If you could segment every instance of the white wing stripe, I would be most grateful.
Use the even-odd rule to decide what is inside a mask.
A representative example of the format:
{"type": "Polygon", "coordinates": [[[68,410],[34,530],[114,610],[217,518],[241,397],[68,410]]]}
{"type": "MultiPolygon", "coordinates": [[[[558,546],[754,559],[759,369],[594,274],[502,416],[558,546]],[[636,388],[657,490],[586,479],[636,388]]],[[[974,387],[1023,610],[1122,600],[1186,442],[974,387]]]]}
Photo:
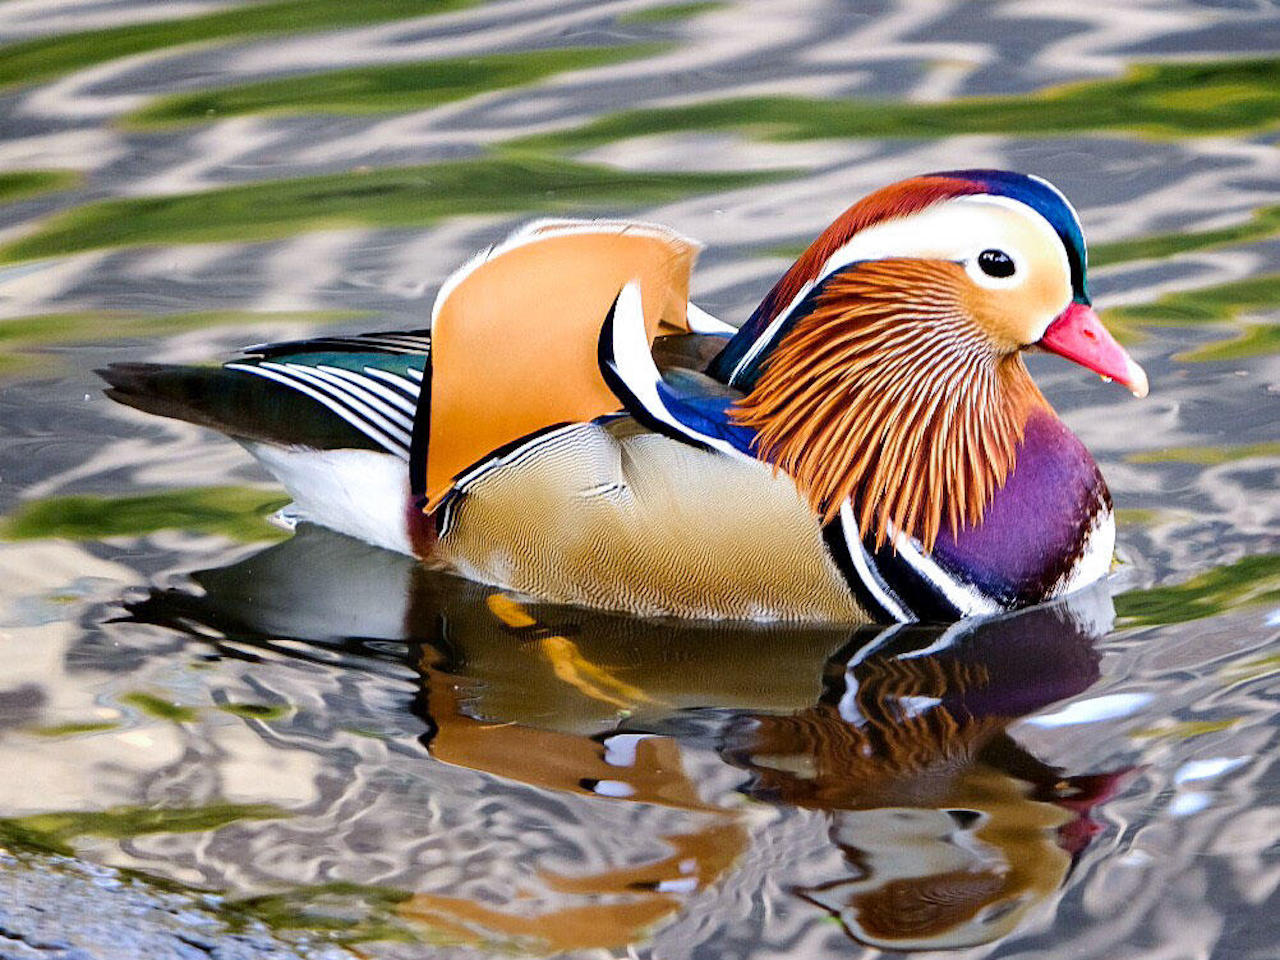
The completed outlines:
{"type": "Polygon", "coordinates": [[[381,417],[383,429],[395,428],[406,431],[412,430],[412,423],[397,410],[393,410],[368,391],[358,380],[354,384],[326,367],[288,364],[298,376],[305,378],[316,378],[329,385],[339,397],[371,417],[381,417]]]}
{"type": "Polygon", "coordinates": [[[406,427],[411,429],[415,407],[384,385],[365,375],[341,368],[324,365],[317,368],[318,371],[337,376],[349,381],[370,393],[395,409],[394,411],[389,408],[385,411],[389,417],[394,416],[395,422],[403,422],[406,427]],[[400,416],[401,412],[409,414],[407,420],[400,416]]]}
{"type": "MultiPolygon", "coordinates": [[[[409,433],[405,426],[390,421],[361,398],[359,390],[340,378],[327,375],[322,371],[300,365],[265,362],[262,367],[289,373],[298,378],[312,384],[318,389],[329,393],[380,428],[407,446],[409,441],[409,433]]],[[[398,420],[404,420],[397,414],[398,420]]]]}
{"type": "Polygon", "coordinates": [[[334,342],[343,345],[350,346],[357,349],[371,347],[390,352],[409,354],[424,354],[429,352],[430,338],[418,338],[409,336],[387,335],[372,335],[364,337],[354,338],[334,342]]]}
{"type": "Polygon", "coordinates": [[[365,371],[368,375],[386,383],[403,394],[403,399],[408,402],[410,412],[415,413],[420,394],[420,389],[419,385],[407,377],[403,377],[377,368],[366,367],[365,371]]]}
{"type": "Polygon", "coordinates": [[[269,369],[257,365],[230,363],[225,368],[248,373],[281,383],[315,400],[381,445],[404,459],[408,459],[408,450],[406,445],[391,438],[368,422],[355,415],[356,414],[334,398],[287,373],[269,369]]]}

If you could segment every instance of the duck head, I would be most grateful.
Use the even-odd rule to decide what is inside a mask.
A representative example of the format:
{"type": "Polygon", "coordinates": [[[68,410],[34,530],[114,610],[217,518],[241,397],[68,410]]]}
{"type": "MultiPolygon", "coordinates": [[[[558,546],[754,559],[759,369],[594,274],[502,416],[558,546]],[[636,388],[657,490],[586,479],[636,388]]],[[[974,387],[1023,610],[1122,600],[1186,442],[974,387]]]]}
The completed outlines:
{"type": "Polygon", "coordinates": [[[757,431],[759,455],[789,473],[826,521],[835,518],[846,499],[852,502],[863,535],[874,535],[878,545],[903,532],[930,550],[943,525],[954,531],[980,522],[985,508],[1013,468],[1026,422],[1033,413],[1050,409],[1023,366],[1022,354],[1033,347],[1058,354],[1144,397],[1148,389],[1145,373],[1107,331],[1092,308],[1087,289],[1085,244],[1076,211],[1056,188],[1040,178],[1005,171],[969,170],[919,176],[877,191],[851,207],[821,234],[777,284],[712,365],[710,373],[746,394],[733,410],[734,420],[757,431]]]}

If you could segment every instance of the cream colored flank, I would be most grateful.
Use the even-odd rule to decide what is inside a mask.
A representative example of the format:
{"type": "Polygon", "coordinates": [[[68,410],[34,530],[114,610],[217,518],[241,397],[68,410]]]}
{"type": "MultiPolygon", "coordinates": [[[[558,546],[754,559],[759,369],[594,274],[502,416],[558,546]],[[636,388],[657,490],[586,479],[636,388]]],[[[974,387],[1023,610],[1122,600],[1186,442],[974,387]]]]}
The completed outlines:
{"type": "Polygon", "coordinates": [[[866,621],[822,543],[819,526],[790,479],[762,464],[730,459],[639,428],[628,418],[605,425],[580,424],[519,462],[497,468],[470,484],[432,558],[469,578],[546,600],[653,616],[664,615],[693,618],[866,621]]]}

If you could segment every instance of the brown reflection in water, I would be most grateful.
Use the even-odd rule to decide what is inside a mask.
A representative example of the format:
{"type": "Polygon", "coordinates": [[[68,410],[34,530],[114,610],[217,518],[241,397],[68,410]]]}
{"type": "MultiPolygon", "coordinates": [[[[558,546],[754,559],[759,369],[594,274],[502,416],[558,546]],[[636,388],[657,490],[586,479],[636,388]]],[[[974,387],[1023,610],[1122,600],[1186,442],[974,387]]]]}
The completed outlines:
{"type": "MultiPolygon", "coordinates": [[[[573,877],[539,869],[536,874],[547,897],[530,890],[522,901],[504,909],[438,894],[418,893],[400,907],[401,915],[453,933],[471,927],[470,939],[510,938],[536,941],[543,949],[555,951],[621,946],[642,938],[645,930],[682,907],[682,898],[662,891],[674,881],[685,893],[714,881],[725,873],[748,843],[746,832],[733,813],[703,802],[695,785],[685,773],[677,740],[654,736],[634,743],[634,760],[624,773],[627,801],[660,804],[709,815],[710,823],[699,831],[660,837],[672,852],[668,857],[641,865],[573,877]],[[547,907],[569,897],[573,905],[547,907]]],[[[541,788],[598,796],[592,787],[604,783],[618,784],[619,769],[607,762],[604,747],[591,737],[512,722],[488,722],[469,716],[462,707],[459,678],[434,668],[440,654],[425,646],[420,663],[426,700],[435,730],[429,747],[437,759],[541,788]]],[[[550,671],[531,675],[532,683],[565,684],[586,699],[623,709],[656,702],[640,688],[617,679],[612,672],[585,659],[568,637],[549,632],[507,598],[492,594],[487,602],[497,621],[537,649],[550,671]]]]}
{"type": "Polygon", "coordinates": [[[501,899],[453,894],[447,888],[416,894],[399,906],[402,917],[454,938],[544,952],[634,945],[721,892],[753,899],[762,880],[838,920],[851,938],[890,950],[935,949],[985,943],[1006,935],[1059,889],[1077,857],[1099,829],[1090,812],[1113,793],[1125,770],[1069,777],[1020,746],[1005,730],[1017,718],[1085,690],[1099,677],[1095,642],[1110,628],[1111,608],[1105,590],[987,622],[889,629],[649,621],[520,601],[333,535],[308,530],[237,565],[194,575],[204,594],[163,591],[133,611],[152,622],[201,622],[235,638],[272,644],[279,638],[348,645],[354,636],[406,641],[421,679],[416,711],[430,727],[423,739],[435,760],[482,773],[493,781],[492,799],[518,820],[528,799],[502,784],[529,786],[581,804],[627,804],[666,814],[630,819],[634,837],[618,838],[566,821],[562,839],[593,867],[574,872],[530,845],[513,892],[501,899]],[[618,865],[619,839],[663,848],[646,860],[618,865]],[[817,828],[818,845],[795,843],[796,823],[817,828]]]}
{"type": "MultiPolygon", "coordinates": [[[[816,703],[781,713],[739,708],[717,734],[721,759],[751,774],[741,792],[774,805],[821,811],[849,872],[843,879],[790,887],[795,895],[831,913],[858,941],[893,949],[936,949],[989,942],[1011,932],[1031,908],[1053,894],[1096,828],[1087,815],[1111,791],[1122,773],[1068,779],[1024,750],[1003,731],[1017,716],[1088,687],[1097,677],[1097,620],[1061,607],[952,630],[947,644],[945,627],[860,631],[832,657],[813,657],[812,637],[805,640],[809,677],[825,674],[816,703]]],[[[631,803],[657,804],[710,815],[713,822],[698,832],[661,837],[671,855],[637,867],[572,877],[538,871],[546,894],[501,908],[433,895],[416,895],[405,908],[409,916],[469,924],[486,935],[534,939],[549,950],[618,946],[644,938],[645,929],[681,908],[684,899],[727,876],[755,838],[738,808],[707,796],[687,774],[679,737],[642,732],[674,703],[716,705],[733,696],[696,665],[719,652],[730,676],[759,647],[758,629],[633,622],[619,634],[619,618],[578,611],[552,610],[553,625],[508,597],[488,596],[489,622],[470,620],[477,632],[452,637],[460,650],[482,650],[508,635],[507,656],[525,656],[516,717],[494,716],[493,704],[516,702],[501,681],[470,668],[453,675],[438,668],[445,658],[429,647],[422,660],[426,712],[436,728],[429,745],[435,758],[526,784],[631,803]],[[577,732],[538,724],[568,692],[614,721],[577,732]],[[530,901],[568,898],[573,904],[544,910],[530,901]],[[625,759],[609,758],[615,741],[623,741],[625,759]]],[[[811,684],[773,686],[773,703],[803,700],[811,684]]],[[[785,629],[770,635],[774,655],[788,644],[785,629]]]]}

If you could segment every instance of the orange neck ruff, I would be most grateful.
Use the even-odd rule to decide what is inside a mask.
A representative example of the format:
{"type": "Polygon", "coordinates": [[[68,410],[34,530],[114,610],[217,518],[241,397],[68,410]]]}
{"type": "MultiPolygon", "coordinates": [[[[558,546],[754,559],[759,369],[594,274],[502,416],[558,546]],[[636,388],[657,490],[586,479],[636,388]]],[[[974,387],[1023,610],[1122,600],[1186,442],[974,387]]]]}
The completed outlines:
{"type": "Polygon", "coordinates": [[[889,540],[891,526],[931,550],[944,523],[953,531],[980,523],[987,506],[1013,468],[1029,414],[1049,405],[1030,378],[1019,353],[999,353],[966,304],[960,266],[946,262],[904,259],[865,263],[828,281],[813,311],[799,319],[774,350],[753,389],[731,410],[734,421],[757,430],[760,456],[790,474],[825,523],[835,519],[844,500],[850,499],[863,537],[873,530],[877,547],[889,540]]]}

